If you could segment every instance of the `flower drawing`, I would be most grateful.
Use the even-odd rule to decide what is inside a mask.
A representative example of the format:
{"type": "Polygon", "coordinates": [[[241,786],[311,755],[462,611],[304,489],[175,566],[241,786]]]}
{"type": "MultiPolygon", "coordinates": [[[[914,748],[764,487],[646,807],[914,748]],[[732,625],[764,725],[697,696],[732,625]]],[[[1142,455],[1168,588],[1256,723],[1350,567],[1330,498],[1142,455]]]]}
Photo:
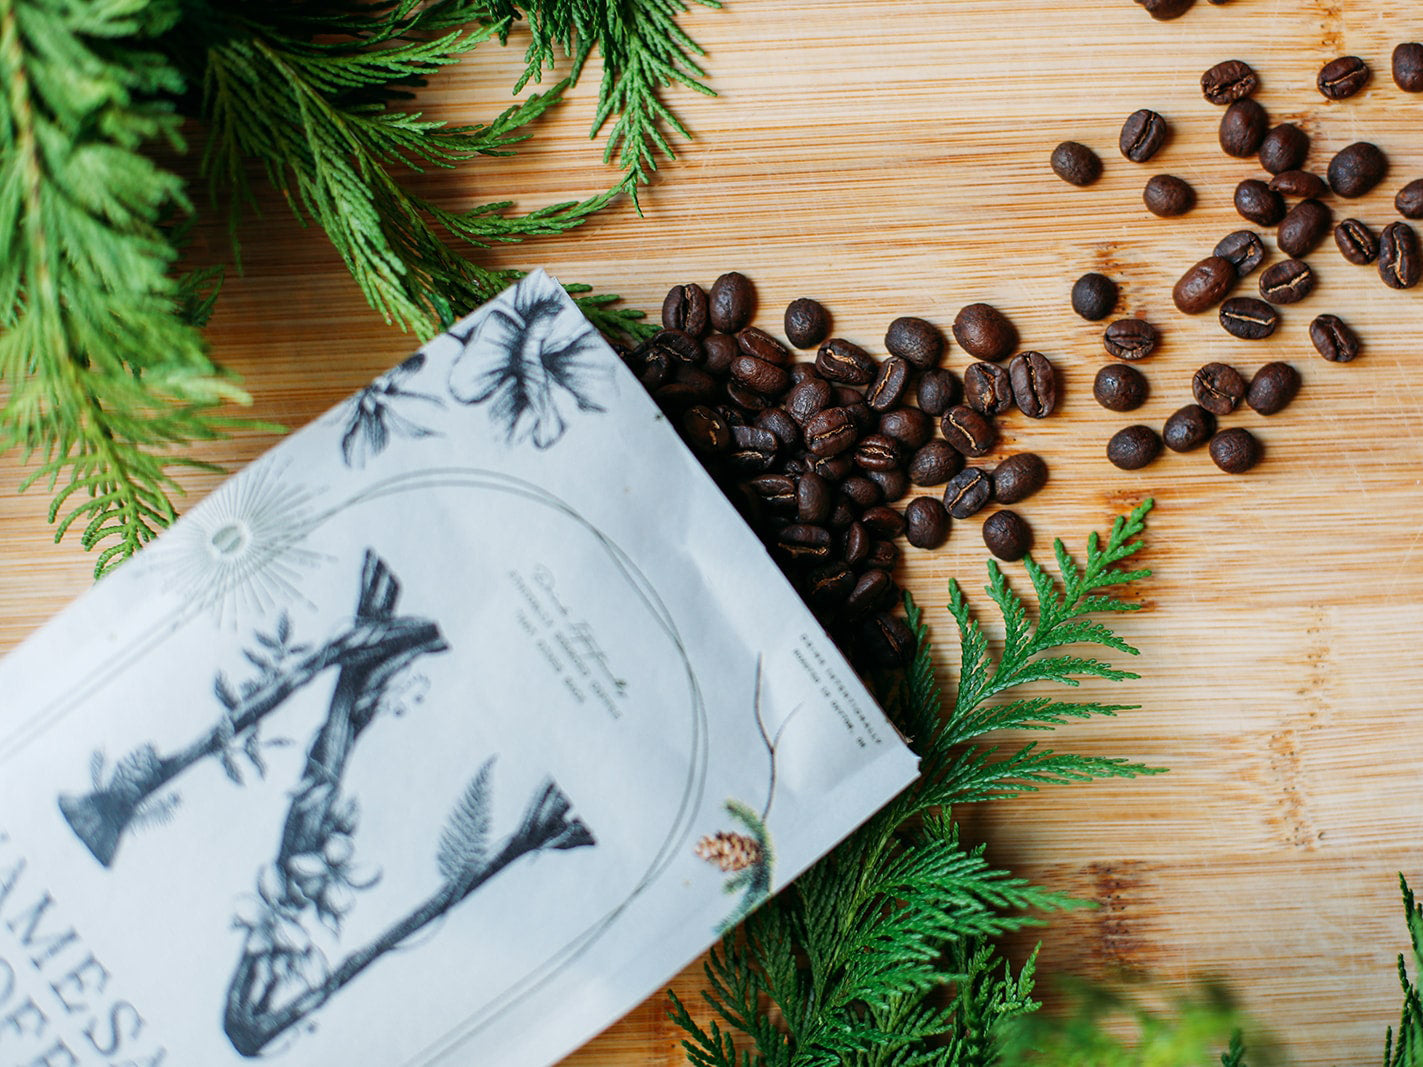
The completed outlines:
{"type": "Polygon", "coordinates": [[[425,366],[426,356],[422,353],[416,353],[357,393],[349,402],[351,410],[341,442],[342,455],[347,466],[361,468],[372,457],[384,451],[394,434],[415,438],[430,436],[436,432],[397,411],[399,407],[409,407],[413,400],[439,406],[442,402],[436,397],[407,389],[405,384],[425,366]]]}
{"type": "Polygon", "coordinates": [[[449,379],[451,395],[463,404],[490,404],[490,415],[511,443],[529,440],[542,450],[557,442],[567,429],[569,404],[581,411],[604,411],[594,397],[599,387],[610,378],[596,332],[551,280],[532,276],[513,289],[512,299],[500,299],[465,337],[454,335],[465,344],[452,363],[449,379]]]}

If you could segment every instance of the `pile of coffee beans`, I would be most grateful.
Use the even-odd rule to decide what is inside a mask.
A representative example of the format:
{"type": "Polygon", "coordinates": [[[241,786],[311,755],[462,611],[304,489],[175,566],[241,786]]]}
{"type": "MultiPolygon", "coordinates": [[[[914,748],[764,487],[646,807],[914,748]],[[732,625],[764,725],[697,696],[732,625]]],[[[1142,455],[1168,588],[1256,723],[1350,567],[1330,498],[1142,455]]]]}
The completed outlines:
{"type": "MultiPolygon", "coordinates": [[[[921,317],[901,316],[888,323],[881,355],[834,333],[832,316],[817,299],[795,299],[784,311],[780,338],[753,323],[758,304],[754,284],[740,272],[728,272],[706,289],[693,282],[673,287],[664,299],[661,330],[646,342],[619,353],[765,544],[827,630],[857,663],[889,665],[904,663],[914,650],[914,635],[893,609],[902,599],[893,574],[902,544],[932,550],[945,543],[955,522],[969,519],[990,504],[1017,504],[1044,487],[1049,468],[1036,453],[1013,454],[991,468],[981,462],[998,443],[996,419],[1015,411],[1026,418],[1045,419],[1057,405],[1057,377],[1051,362],[1039,352],[1019,350],[1019,332],[1004,314],[986,302],[966,305],[952,323],[953,338],[974,361],[959,375],[942,365],[950,343],[941,328],[921,317]],[[791,350],[814,351],[814,359],[798,358],[791,350]]],[[[981,526],[987,549],[1003,560],[1020,560],[1032,546],[1032,530],[1019,513],[1000,507],[981,526]]]]}

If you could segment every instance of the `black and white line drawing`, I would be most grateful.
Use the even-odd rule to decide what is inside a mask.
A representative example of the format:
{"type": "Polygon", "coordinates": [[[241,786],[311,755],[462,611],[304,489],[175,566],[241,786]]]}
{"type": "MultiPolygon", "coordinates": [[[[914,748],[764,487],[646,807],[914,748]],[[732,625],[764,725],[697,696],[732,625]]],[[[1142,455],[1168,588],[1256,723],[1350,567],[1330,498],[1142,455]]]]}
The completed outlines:
{"type": "Polygon", "coordinates": [[[450,395],[465,405],[490,403],[490,416],[511,444],[530,439],[537,448],[546,449],[562,438],[568,424],[566,409],[571,402],[579,411],[604,412],[596,394],[612,381],[604,346],[595,329],[576,310],[570,315],[567,298],[548,277],[529,277],[511,292],[497,299],[469,333],[451,332],[465,347],[454,357],[449,376],[450,395]]]}
{"type": "Polygon", "coordinates": [[[389,444],[392,434],[413,438],[432,436],[437,432],[410,417],[398,409],[413,407],[413,401],[442,407],[442,402],[438,397],[409,389],[407,383],[425,367],[426,357],[423,352],[418,352],[359,391],[348,402],[349,412],[341,442],[342,457],[348,467],[362,468],[367,461],[383,452],[389,444]]]}

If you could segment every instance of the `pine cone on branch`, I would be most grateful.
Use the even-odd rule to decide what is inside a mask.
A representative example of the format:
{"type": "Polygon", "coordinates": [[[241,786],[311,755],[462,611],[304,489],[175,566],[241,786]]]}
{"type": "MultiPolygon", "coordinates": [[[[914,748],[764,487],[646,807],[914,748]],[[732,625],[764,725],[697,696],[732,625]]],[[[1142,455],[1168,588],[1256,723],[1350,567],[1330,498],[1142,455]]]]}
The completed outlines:
{"type": "Polygon", "coordinates": [[[725,831],[720,831],[713,835],[704,836],[696,846],[695,853],[699,858],[714,864],[724,873],[743,871],[761,862],[762,848],[759,842],[749,835],[725,831]]]}

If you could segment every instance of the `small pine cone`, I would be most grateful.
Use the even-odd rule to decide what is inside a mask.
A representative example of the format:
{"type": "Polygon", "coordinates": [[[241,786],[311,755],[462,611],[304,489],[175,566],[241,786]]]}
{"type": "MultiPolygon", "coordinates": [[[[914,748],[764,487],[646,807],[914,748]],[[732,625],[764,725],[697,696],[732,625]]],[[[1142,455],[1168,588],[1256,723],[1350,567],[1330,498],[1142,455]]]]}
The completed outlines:
{"type": "Polygon", "coordinates": [[[732,832],[721,831],[715,834],[703,837],[696,846],[695,852],[698,857],[717,866],[724,873],[739,872],[759,863],[762,857],[762,847],[753,837],[732,832]]]}

